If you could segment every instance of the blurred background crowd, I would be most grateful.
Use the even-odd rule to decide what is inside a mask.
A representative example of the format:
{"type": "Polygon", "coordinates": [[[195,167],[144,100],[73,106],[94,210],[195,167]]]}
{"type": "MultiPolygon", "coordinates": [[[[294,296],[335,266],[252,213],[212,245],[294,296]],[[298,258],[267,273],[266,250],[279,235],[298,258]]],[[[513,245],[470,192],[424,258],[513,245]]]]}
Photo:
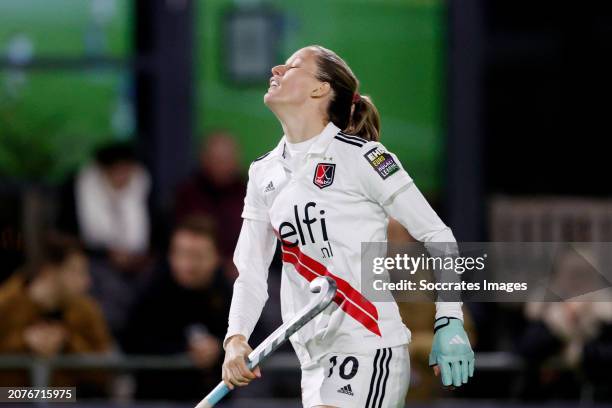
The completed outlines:
{"type": "MultiPolygon", "coordinates": [[[[261,102],[272,67],[306,44],[322,44],[345,58],[361,81],[360,93],[371,95],[382,115],[382,142],[399,156],[409,173],[459,241],[612,241],[612,199],[607,167],[612,61],[612,5],[606,1],[370,0],[3,0],[0,9],[0,386],[76,385],[78,400],[97,399],[111,403],[158,400],[195,401],[218,382],[223,355],[222,344],[236,270],[231,259],[239,231],[249,162],[274,147],[283,130],[261,102]]],[[[414,406],[440,400],[473,406],[491,399],[523,404],[612,402],[612,303],[563,302],[555,303],[466,303],[466,325],[478,357],[475,381],[457,390],[443,390],[426,363],[432,337],[433,303],[400,303],[404,323],[413,331],[410,399],[414,406]]],[[[237,407],[265,398],[265,406],[299,406],[299,369],[287,346],[263,370],[264,378],[231,398],[237,407]]],[[[255,345],[280,324],[280,261],[277,255],[271,266],[268,304],[250,342],[255,345]]],[[[576,252],[561,255],[554,268],[579,276],[587,266],[576,252]]],[[[412,242],[412,237],[393,219],[389,226],[389,241],[412,242]]]]}

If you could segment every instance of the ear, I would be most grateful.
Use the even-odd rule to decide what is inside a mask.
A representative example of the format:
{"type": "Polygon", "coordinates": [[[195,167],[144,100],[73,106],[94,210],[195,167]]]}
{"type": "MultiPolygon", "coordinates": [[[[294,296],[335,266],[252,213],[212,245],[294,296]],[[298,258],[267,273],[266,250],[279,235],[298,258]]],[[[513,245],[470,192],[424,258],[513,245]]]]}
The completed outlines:
{"type": "Polygon", "coordinates": [[[318,86],[311,92],[311,97],[315,98],[319,98],[327,96],[333,90],[328,82],[320,82],[318,86]]]}

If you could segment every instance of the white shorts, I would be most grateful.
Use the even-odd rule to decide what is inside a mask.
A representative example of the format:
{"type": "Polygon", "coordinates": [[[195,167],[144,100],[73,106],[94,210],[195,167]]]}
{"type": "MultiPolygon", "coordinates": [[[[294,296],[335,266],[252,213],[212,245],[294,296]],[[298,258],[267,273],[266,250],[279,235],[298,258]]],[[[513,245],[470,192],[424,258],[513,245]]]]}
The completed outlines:
{"type": "Polygon", "coordinates": [[[343,408],[404,408],[406,395],[410,379],[410,367],[408,349],[408,344],[389,348],[380,349],[368,354],[353,354],[331,353],[325,355],[319,360],[306,368],[302,368],[302,399],[304,408],[310,408],[321,405],[343,408]]]}

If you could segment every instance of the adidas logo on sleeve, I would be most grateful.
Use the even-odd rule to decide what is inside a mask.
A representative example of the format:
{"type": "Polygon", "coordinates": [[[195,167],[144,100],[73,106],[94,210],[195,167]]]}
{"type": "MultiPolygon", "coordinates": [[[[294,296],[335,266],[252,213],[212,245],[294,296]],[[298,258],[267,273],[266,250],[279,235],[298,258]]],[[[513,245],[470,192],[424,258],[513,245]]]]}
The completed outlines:
{"type": "Polygon", "coordinates": [[[266,187],[264,191],[264,193],[270,192],[275,190],[275,188],[272,181],[270,181],[268,185],[266,187]]]}

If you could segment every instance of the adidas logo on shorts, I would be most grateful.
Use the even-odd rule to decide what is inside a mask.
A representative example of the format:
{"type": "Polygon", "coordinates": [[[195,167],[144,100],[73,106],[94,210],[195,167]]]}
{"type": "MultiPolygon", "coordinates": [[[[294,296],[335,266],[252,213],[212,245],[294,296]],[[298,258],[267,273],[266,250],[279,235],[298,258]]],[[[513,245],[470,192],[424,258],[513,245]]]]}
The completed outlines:
{"type": "Polygon", "coordinates": [[[340,393],[346,394],[352,396],[354,395],[350,384],[347,384],[339,389],[337,392],[340,393]]]}

